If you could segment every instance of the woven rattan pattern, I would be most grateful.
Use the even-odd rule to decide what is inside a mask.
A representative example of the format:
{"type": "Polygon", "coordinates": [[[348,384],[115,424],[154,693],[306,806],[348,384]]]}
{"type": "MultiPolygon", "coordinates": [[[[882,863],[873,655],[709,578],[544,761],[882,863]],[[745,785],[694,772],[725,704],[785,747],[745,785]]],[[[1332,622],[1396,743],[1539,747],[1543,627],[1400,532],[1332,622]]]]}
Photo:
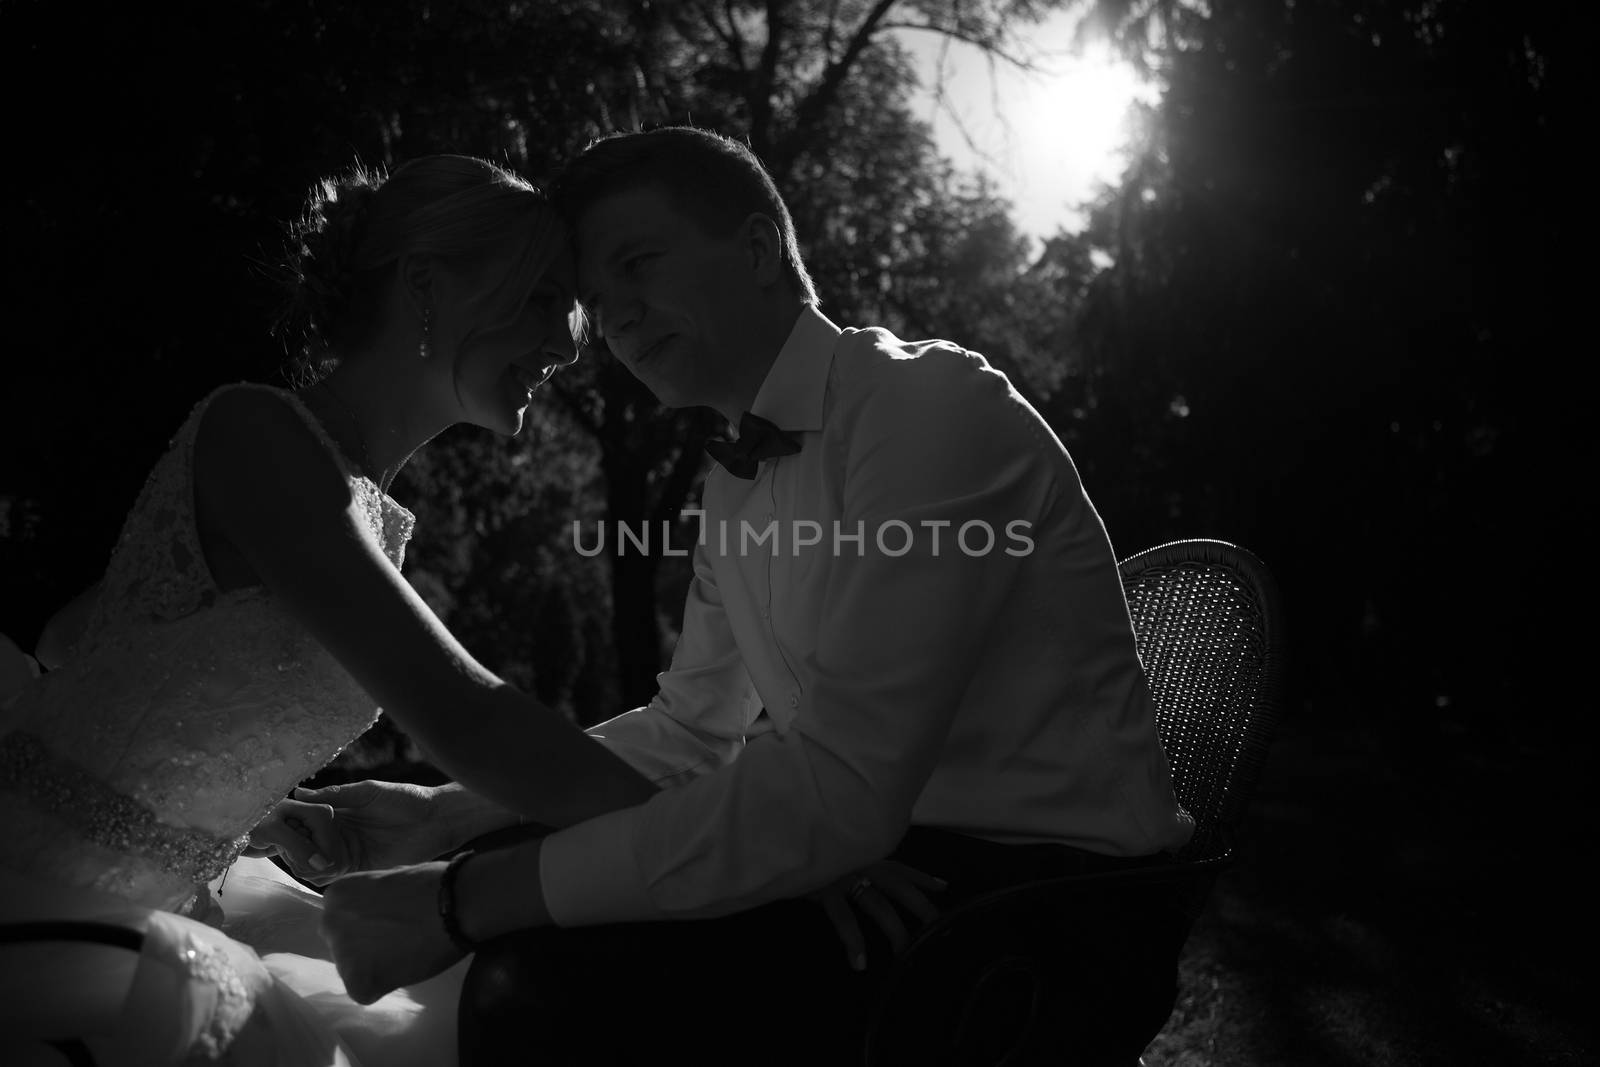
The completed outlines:
{"type": "Polygon", "coordinates": [[[1188,541],[1159,546],[1133,556],[1122,564],[1124,585],[1141,659],[1157,705],[1158,729],[1169,758],[1179,801],[1196,820],[1196,833],[1179,858],[1199,860],[1224,855],[1230,846],[1223,831],[1235,824],[1254,786],[1278,710],[1275,703],[1282,658],[1277,615],[1276,594],[1264,567],[1246,551],[1220,542],[1188,541]]]}

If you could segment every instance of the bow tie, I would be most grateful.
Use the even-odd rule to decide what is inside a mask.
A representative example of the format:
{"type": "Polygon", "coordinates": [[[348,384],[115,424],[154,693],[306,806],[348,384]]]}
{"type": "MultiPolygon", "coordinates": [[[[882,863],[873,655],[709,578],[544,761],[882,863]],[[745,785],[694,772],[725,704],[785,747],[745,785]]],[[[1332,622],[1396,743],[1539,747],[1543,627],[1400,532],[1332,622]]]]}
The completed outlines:
{"type": "Polygon", "coordinates": [[[704,447],[708,454],[736,477],[753,480],[761,461],[796,453],[801,450],[801,444],[793,435],[780,429],[768,420],[747,412],[740,417],[738,440],[731,441],[723,437],[713,437],[706,442],[704,447]]]}

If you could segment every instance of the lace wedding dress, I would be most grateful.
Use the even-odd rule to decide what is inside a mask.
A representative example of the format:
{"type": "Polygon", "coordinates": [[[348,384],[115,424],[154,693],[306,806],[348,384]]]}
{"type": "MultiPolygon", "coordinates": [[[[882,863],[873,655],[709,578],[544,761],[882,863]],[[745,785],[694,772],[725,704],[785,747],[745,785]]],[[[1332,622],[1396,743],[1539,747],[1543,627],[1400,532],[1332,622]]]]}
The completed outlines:
{"type": "MultiPolygon", "coordinates": [[[[176,1058],[285,1065],[453,1063],[455,996],[464,967],[363,1008],[346,997],[316,929],[321,900],[267,860],[240,859],[249,831],[274,804],[368,728],[378,712],[350,675],[260,587],[223,592],[213,582],[200,547],[193,505],[193,448],[200,419],[217,390],[195,407],[152,472],[126,521],[85,631],[71,661],[27,684],[0,711],[0,888],[8,916],[80,918],[102,915],[144,930],[144,951],[124,1008],[130,1024],[148,1029],[151,1012],[177,1028],[156,1041],[181,1049],[176,1058]]],[[[224,388],[266,389],[296,409],[339,462],[374,539],[399,569],[414,517],[348,464],[312,413],[291,392],[243,384],[224,388]]]]}

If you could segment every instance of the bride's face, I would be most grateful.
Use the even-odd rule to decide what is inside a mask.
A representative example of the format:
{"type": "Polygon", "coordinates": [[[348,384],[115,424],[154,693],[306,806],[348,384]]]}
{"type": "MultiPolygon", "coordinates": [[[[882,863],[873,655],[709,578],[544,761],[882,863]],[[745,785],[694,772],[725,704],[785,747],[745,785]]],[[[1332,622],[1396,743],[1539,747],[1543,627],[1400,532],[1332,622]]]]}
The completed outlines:
{"type": "Polygon", "coordinates": [[[575,309],[574,270],[570,257],[564,255],[554,262],[534,286],[519,311],[488,328],[474,331],[462,344],[454,359],[454,390],[459,398],[460,419],[509,436],[520,432],[524,416],[536,390],[560,367],[577,359],[571,318],[575,309]]]}

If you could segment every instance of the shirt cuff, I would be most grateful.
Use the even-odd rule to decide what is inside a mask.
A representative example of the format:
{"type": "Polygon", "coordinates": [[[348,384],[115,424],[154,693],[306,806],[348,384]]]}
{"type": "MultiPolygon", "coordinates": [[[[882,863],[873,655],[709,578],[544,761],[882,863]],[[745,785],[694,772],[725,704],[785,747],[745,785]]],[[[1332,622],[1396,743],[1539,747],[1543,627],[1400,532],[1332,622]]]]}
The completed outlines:
{"type": "Polygon", "coordinates": [[[546,907],[553,922],[562,928],[665,918],[650,896],[634,854],[633,839],[642,808],[629,808],[602,815],[545,837],[540,852],[540,876],[546,907]]]}
{"type": "Polygon", "coordinates": [[[677,787],[717,769],[719,765],[710,755],[701,756],[698,760],[685,764],[682,759],[676,759],[656,748],[630,740],[623,740],[598,732],[601,728],[597,726],[588,731],[588,735],[652,783],[663,789],[677,787]]]}

